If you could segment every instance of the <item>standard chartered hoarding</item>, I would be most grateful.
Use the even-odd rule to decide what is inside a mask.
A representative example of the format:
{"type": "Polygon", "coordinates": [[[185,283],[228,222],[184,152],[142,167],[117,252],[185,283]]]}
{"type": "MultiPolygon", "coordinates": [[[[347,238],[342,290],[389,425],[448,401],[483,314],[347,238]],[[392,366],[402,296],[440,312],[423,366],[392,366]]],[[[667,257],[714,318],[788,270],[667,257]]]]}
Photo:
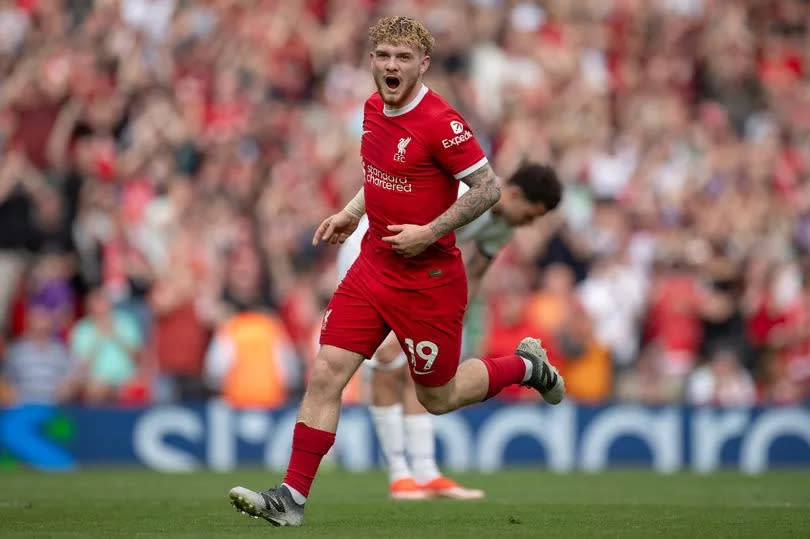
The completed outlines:
{"type": "MultiPolygon", "coordinates": [[[[802,407],[735,409],[667,407],[649,407],[619,404],[597,407],[489,404],[435,418],[440,462],[448,468],[488,471],[515,465],[541,466],[557,471],[579,470],[596,471],[617,465],[647,467],[664,473],[687,469],[706,473],[722,467],[756,473],[775,467],[810,467],[810,408],[802,407]]],[[[105,463],[139,464],[162,471],[187,471],[204,468],[227,470],[243,464],[260,464],[272,469],[283,469],[288,461],[291,435],[296,418],[296,409],[268,411],[233,411],[217,400],[194,406],[161,406],[139,409],[111,409],[28,407],[0,411],[0,466],[26,465],[56,469],[105,463]]],[[[366,408],[350,407],[344,410],[331,460],[350,470],[363,470],[379,466],[381,457],[366,408]]]]}

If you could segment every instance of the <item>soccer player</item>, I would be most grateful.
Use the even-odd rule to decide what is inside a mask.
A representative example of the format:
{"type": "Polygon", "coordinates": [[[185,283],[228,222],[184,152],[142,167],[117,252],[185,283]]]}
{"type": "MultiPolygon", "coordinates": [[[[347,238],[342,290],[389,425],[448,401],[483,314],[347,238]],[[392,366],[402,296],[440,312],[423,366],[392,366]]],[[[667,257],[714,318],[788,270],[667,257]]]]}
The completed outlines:
{"type": "Polygon", "coordinates": [[[363,239],[362,252],[340,284],[324,314],[319,351],[313,364],[294,430],[289,465],[281,486],[258,492],[242,487],[232,488],[228,496],[236,509],[276,525],[302,525],[305,503],[321,460],[334,443],[343,389],[365,358],[370,358],[391,330],[407,354],[417,397],[429,413],[440,414],[488,399],[509,385],[522,383],[538,390],[547,402],[558,404],[564,396],[564,383],[537,339],[523,339],[513,355],[498,358],[465,360],[459,367],[462,324],[467,302],[467,283],[459,249],[455,245],[454,230],[474,220],[497,202],[501,192],[487,159],[463,118],[421,81],[429,66],[434,39],[420,22],[398,16],[382,18],[370,30],[370,64],[378,91],[365,102],[361,151],[364,178],[363,187],[342,211],[325,219],[316,231],[312,242],[342,243],[355,231],[364,212],[368,214],[369,228],[363,239]],[[471,188],[459,198],[457,194],[459,179],[471,188]]]}
{"type": "MultiPolygon", "coordinates": [[[[437,497],[460,499],[478,499],[484,496],[483,491],[464,487],[441,474],[435,461],[435,444],[432,420],[418,400],[406,368],[407,358],[396,339],[390,335],[367,364],[371,369],[372,418],[389,470],[389,497],[398,500],[416,500],[437,497]]],[[[534,163],[526,163],[517,169],[501,187],[502,193],[498,202],[475,220],[456,231],[457,243],[475,243],[465,264],[470,298],[475,295],[492,260],[512,236],[513,228],[526,225],[557,207],[561,198],[561,185],[552,167],[534,163]]],[[[363,217],[357,230],[340,248],[338,259],[338,277],[342,278],[361,252],[361,239],[368,227],[368,219],[363,217]]],[[[460,195],[467,191],[467,186],[462,183],[459,190],[460,195]]]]}

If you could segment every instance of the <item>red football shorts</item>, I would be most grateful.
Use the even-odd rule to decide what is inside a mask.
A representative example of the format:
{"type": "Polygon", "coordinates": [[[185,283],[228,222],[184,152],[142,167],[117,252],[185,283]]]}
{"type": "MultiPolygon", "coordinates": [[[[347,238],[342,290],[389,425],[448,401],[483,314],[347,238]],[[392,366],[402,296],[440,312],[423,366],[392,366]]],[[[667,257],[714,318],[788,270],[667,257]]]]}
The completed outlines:
{"type": "Polygon", "coordinates": [[[463,278],[435,288],[420,290],[396,289],[380,283],[355,263],[338,287],[325,312],[319,343],[355,352],[369,359],[392,329],[408,358],[409,369],[416,384],[428,387],[439,387],[450,381],[455,375],[460,359],[463,320],[467,301],[467,283],[463,278]]]}

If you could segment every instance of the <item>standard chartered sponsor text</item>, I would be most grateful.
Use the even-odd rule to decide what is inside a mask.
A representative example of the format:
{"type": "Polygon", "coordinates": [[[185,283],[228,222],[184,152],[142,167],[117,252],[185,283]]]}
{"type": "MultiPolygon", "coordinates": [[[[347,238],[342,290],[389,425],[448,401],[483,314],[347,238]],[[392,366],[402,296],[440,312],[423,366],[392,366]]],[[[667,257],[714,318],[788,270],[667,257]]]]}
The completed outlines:
{"type": "Polygon", "coordinates": [[[395,176],[387,173],[369,164],[366,164],[366,181],[371,183],[376,186],[388,190],[400,192],[412,192],[412,185],[407,178],[395,176]]]}

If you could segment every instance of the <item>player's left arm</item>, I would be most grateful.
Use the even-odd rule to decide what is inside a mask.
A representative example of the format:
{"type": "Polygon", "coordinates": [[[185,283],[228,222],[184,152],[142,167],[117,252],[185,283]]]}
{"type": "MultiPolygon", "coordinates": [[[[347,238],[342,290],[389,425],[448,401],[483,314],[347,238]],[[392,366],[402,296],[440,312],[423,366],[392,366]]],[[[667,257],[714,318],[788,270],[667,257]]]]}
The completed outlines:
{"type": "Polygon", "coordinates": [[[496,175],[489,164],[486,163],[460,180],[471,188],[460,197],[444,212],[431,222],[423,226],[409,224],[401,225],[388,225],[388,229],[397,235],[381,238],[391,244],[394,251],[406,257],[412,257],[421,253],[428,247],[447,234],[469,223],[478,217],[498,201],[500,194],[500,189],[498,185],[496,175]]]}

